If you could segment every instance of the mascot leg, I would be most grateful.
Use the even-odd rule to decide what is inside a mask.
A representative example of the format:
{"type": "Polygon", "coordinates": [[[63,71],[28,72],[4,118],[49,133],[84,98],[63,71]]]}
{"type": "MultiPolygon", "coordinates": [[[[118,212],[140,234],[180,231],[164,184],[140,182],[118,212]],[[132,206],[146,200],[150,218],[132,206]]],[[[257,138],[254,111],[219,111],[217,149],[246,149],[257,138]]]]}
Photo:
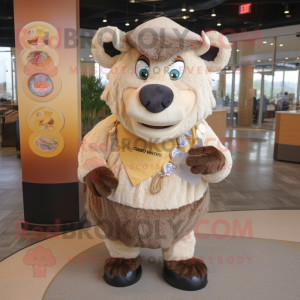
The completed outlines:
{"type": "Polygon", "coordinates": [[[162,251],[164,262],[163,276],[167,283],[176,288],[183,290],[192,291],[199,290],[203,288],[207,285],[207,268],[203,261],[200,260],[193,257],[196,240],[193,231],[192,232],[180,240],[173,244],[170,248],[164,249],[162,251]]]}
{"type": "Polygon", "coordinates": [[[110,253],[110,257],[106,260],[104,267],[104,279],[109,285],[117,287],[124,287],[129,286],[139,281],[142,274],[141,259],[139,255],[140,249],[139,247],[128,247],[119,240],[113,241],[105,237],[105,243],[110,253]]]}

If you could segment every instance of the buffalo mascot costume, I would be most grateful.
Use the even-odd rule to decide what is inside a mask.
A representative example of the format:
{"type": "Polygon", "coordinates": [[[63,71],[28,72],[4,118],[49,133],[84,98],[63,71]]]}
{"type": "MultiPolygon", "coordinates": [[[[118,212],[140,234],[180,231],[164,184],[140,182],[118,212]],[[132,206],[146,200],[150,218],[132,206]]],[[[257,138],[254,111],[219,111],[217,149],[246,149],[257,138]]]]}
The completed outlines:
{"type": "Polygon", "coordinates": [[[210,115],[215,104],[210,73],[220,71],[228,62],[231,52],[231,46],[226,37],[216,31],[203,32],[199,35],[164,17],[160,17],[146,22],[126,34],[115,27],[109,26],[98,30],[92,41],[92,53],[99,65],[111,69],[108,75],[108,83],[101,97],[110,107],[112,115],[100,122],[85,137],[79,153],[79,164],[78,173],[79,179],[87,184],[87,205],[93,219],[105,234],[105,243],[111,256],[106,262],[104,268],[104,279],[110,286],[123,287],[136,283],[142,276],[141,259],[139,255],[141,248],[161,249],[164,261],[163,276],[167,283],[182,290],[198,290],[207,286],[207,268],[203,261],[193,256],[196,242],[193,228],[208,210],[210,201],[209,184],[219,182],[228,176],[232,162],[229,150],[225,148],[205,120],[210,115]]]}

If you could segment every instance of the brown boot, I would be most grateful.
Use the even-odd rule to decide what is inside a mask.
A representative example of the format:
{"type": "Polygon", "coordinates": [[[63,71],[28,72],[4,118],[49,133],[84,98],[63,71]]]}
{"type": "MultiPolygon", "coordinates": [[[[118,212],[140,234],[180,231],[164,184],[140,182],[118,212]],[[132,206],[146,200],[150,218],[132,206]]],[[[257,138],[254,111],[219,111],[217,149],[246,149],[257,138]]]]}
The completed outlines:
{"type": "Polygon", "coordinates": [[[129,286],[137,282],[141,277],[142,274],[141,259],[139,255],[138,257],[129,259],[109,257],[106,261],[104,267],[104,280],[110,285],[117,287],[124,287],[129,286]]]}
{"type": "Polygon", "coordinates": [[[163,276],[167,283],[176,288],[183,290],[192,291],[199,290],[203,288],[207,285],[207,267],[204,262],[196,258],[190,258],[192,259],[177,261],[164,261],[163,276]]]}

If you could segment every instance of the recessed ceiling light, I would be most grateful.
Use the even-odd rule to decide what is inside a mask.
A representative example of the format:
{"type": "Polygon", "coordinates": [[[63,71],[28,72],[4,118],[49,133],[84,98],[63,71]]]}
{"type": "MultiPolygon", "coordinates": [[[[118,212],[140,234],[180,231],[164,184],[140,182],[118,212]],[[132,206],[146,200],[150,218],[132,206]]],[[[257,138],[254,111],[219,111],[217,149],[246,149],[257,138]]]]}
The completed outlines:
{"type": "Polygon", "coordinates": [[[281,47],[284,45],[282,44],[278,45],[281,47]]]}
{"type": "Polygon", "coordinates": [[[284,58],[287,59],[288,59],[288,57],[284,58]]]}
{"type": "Polygon", "coordinates": [[[135,0],[129,0],[130,3],[135,3],[135,0]]]}
{"type": "Polygon", "coordinates": [[[185,19],[189,18],[189,16],[184,16],[181,18],[185,19]]]}
{"type": "Polygon", "coordinates": [[[239,52],[241,50],[238,49],[235,51],[239,52]]]}
{"type": "Polygon", "coordinates": [[[272,61],[272,59],[269,59],[269,61],[272,61]]]}
{"type": "Polygon", "coordinates": [[[289,13],[289,6],[287,5],[286,4],[284,13],[287,14],[289,13]]]}
{"type": "Polygon", "coordinates": [[[273,45],[273,43],[270,43],[270,45],[273,45]]]}
{"type": "Polygon", "coordinates": [[[195,9],[191,8],[190,7],[189,12],[194,12],[194,10],[195,9]]]}
{"type": "Polygon", "coordinates": [[[135,19],[135,22],[138,22],[138,19],[135,19]]]}
{"type": "Polygon", "coordinates": [[[83,60],[83,58],[80,59],[83,60]]]}
{"type": "Polygon", "coordinates": [[[126,21],[125,26],[129,26],[130,25],[128,21],[127,23],[126,21]]]}
{"type": "Polygon", "coordinates": [[[299,60],[299,58],[296,59],[299,60]]]}
{"type": "Polygon", "coordinates": [[[89,55],[89,57],[92,57],[92,55],[89,55]]]}
{"type": "Polygon", "coordinates": [[[266,42],[268,41],[263,41],[264,44],[268,43],[266,42]]]}
{"type": "Polygon", "coordinates": [[[261,60],[257,60],[257,62],[261,62],[261,60]]]}

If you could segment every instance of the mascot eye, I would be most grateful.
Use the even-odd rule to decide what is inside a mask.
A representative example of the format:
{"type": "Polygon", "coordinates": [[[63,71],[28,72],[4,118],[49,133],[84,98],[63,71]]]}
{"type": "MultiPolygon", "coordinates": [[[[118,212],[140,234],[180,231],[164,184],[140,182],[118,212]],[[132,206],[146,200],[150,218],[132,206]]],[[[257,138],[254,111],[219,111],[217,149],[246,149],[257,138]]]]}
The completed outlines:
{"type": "Polygon", "coordinates": [[[139,79],[146,80],[148,78],[149,74],[149,64],[147,60],[148,60],[147,58],[143,56],[143,58],[141,58],[137,61],[135,69],[136,75],[139,79]]]}
{"type": "Polygon", "coordinates": [[[139,78],[143,80],[146,80],[148,77],[148,71],[146,69],[142,69],[139,73],[139,78]]]}
{"type": "Polygon", "coordinates": [[[169,73],[170,79],[176,81],[174,80],[178,80],[182,77],[184,70],[184,63],[182,59],[178,57],[174,63],[169,67],[169,73]]]}

